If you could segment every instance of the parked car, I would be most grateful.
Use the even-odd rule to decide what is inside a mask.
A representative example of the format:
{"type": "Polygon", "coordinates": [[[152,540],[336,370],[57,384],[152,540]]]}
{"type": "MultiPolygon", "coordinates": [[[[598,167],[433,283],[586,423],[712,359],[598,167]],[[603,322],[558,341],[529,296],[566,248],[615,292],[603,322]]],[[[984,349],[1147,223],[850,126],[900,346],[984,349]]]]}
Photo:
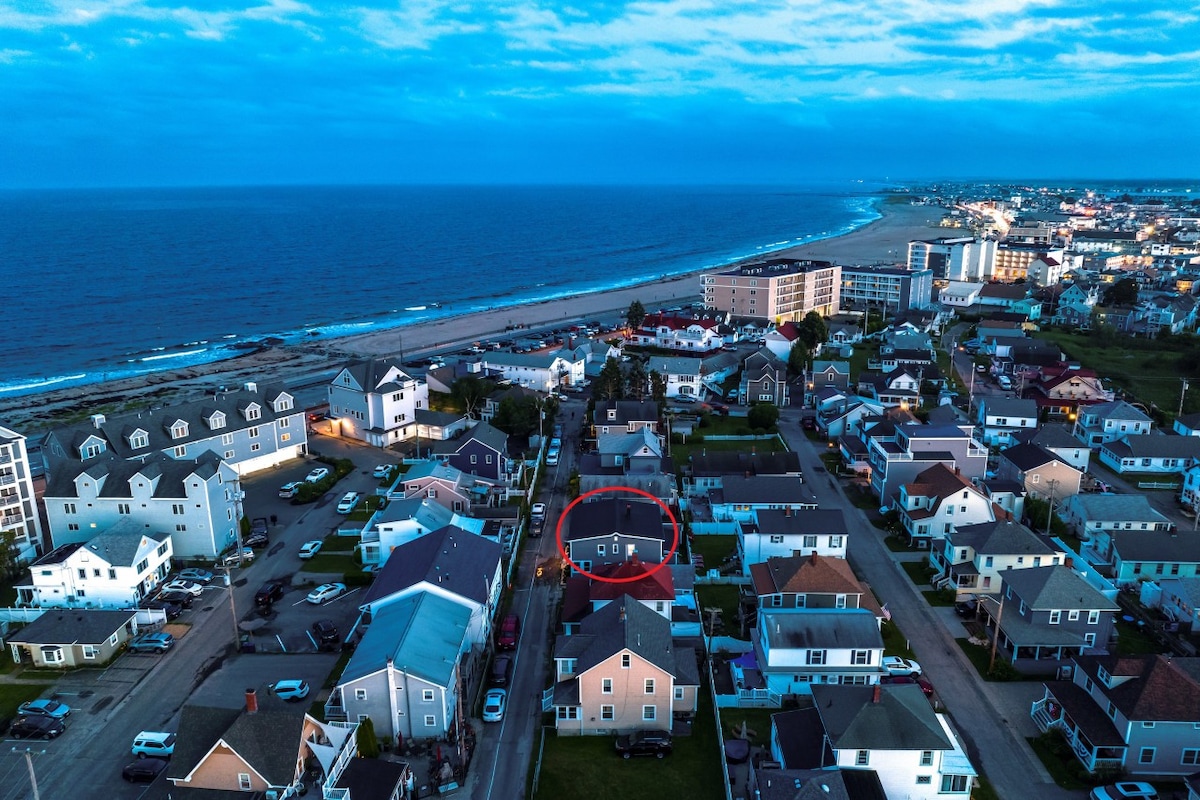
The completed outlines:
{"type": "Polygon", "coordinates": [[[557,439],[562,437],[564,429],[562,423],[555,423],[553,429],[552,436],[557,439]]]}
{"type": "Polygon", "coordinates": [[[176,579],[166,583],[162,587],[162,592],[180,591],[195,597],[201,595],[204,587],[201,584],[181,579],[176,579]]]}
{"type": "Polygon", "coordinates": [[[10,727],[8,733],[10,737],[25,739],[39,738],[49,740],[61,735],[66,729],[65,725],[62,720],[46,716],[21,716],[10,727]]]}
{"type": "Polygon", "coordinates": [[[306,599],[308,603],[319,605],[337,598],[346,591],[346,586],[342,583],[329,583],[318,586],[307,595],[306,599]]]}
{"type": "Polygon", "coordinates": [[[521,626],[521,619],[517,614],[511,613],[506,616],[502,622],[496,634],[496,645],[498,649],[515,649],[519,641],[521,626]]]}
{"type": "Polygon", "coordinates": [[[897,656],[885,656],[882,661],[883,668],[891,675],[911,676],[915,677],[922,675],[922,669],[918,662],[897,656]]]}
{"type": "Polygon", "coordinates": [[[175,590],[164,590],[158,594],[157,599],[162,602],[178,605],[185,609],[190,608],[193,604],[194,600],[194,596],[186,592],[175,590]]]}
{"type": "Polygon", "coordinates": [[[482,716],[483,722],[498,722],[502,721],[506,705],[507,693],[505,689],[496,688],[488,690],[485,696],[482,716]]]}
{"type": "Polygon", "coordinates": [[[351,491],[346,493],[341,499],[336,509],[338,514],[350,514],[358,504],[361,496],[356,492],[351,491]]]}
{"type": "Polygon", "coordinates": [[[182,614],[183,608],[180,604],[168,602],[158,599],[147,599],[138,604],[140,608],[151,610],[162,610],[168,621],[176,619],[182,614]]]}
{"type": "Polygon", "coordinates": [[[660,759],[671,753],[673,748],[671,737],[669,733],[658,731],[638,731],[628,735],[618,736],[615,743],[615,749],[618,754],[627,759],[637,756],[653,756],[660,759]]]}
{"type": "Polygon", "coordinates": [[[215,565],[220,568],[228,568],[237,567],[254,560],[255,554],[253,549],[247,546],[242,546],[240,553],[235,549],[226,552],[221,555],[215,565]]]}
{"type": "Polygon", "coordinates": [[[997,385],[1004,390],[1011,390],[1013,387],[1012,379],[1007,375],[1001,374],[996,379],[997,385]]]}
{"type": "Polygon", "coordinates": [[[545,462],[547,466],[555,466],[559,463],[560,453],[559,449],[550,449],[547,453],[545,462]]]}
{"type": "Polygon", "coordinates": [[[131,754],[140,758],[152,757],[163,758],[168,758],[172,755],[176,740],[175,733],[148,731],[141,731],[136,736],[131,748],[131,754]]]}
{"type": "Polygon", "coordinates": [[[534,503],[531,507],[531,519],[534,520],[544,519],[546,514],[547,507],[545,503],[539,503],[534,503]]]}
{"type": "Polygon", "coordinates": [[[162,758],[147,757],[138,759],[126,765],[122,771],[123,780],[133,783],[151,783],[164,771],[168,762],[162,758]]]}
{"type": "Polygon", "coordinates": [[[279,580],[271,580],[264,583],[255,594],[254,602],[257,607],[269,607],[276,601],[282,598],[286,589],[286,582],[279,580]]]}
{"type": "Polygon", "coordinates": [[[318,649],[336,649],[340,641],[340,636],[339,631],[336,625],[332,620],[326,619],[320,619],[311,624],[311,628],[313,636],[317,643],[318,649]]]}
{"type": "Polygon", "coordinates": [[[322,540],[312,540],[302,544],[298,554],[300,558],[305,560],[310,559],[320,551],[323,545],[322,540]]]}
{"type": "Polygon", "coordinates": [[[298,492],[302,482],[292,481],[294,482],[289,482],[280,487],[278,492],[278,496],[285,499],[290,499],[295,497],[298,492]]]}
{"type": "Polygon", "coordinates": [[[18,708],[18,715],[23,716],[38,716],[56,719],[63,719],[70,715],[72,709],[65,704],[52,699],[38,699],[23,703],[18,708]]]}
{"type": "Polygon", "coordinates": [[[954,608],[957,615],[967,618],[972,618],[976,616],[978,608],[978,600],[975,598],[966,598],[955,603],[954,608]]]}
{"type": "Polygon", "coordinates": [[[373,471],[373,477],[380,479],[384,479],[390,477],[391,474],[395,467],[394,465],[382,464],[375,467],[373,471]]]}
{"type": "Polygon", "coordinates": [[[172,634],[165,632],[152,632],[138,635],[129,641],[127,647],[129,652],[138,653],[166,653],[173,645],[175,640],[172,634]]]}
{"type": "Polygon", "coordinates": [[[493,660],[491,670],[489,674],[488,681],[489,686],[498,687],[507,687],[511,681],[513,670],[513,660],[511,656],[505,655],[496,655],[493,660]]]}
{"type": "Polygon", "coordinates": [[[314,469],[306,476],[305,481],[311,483],[318,483],[330,475],[330,469],[323,467],[319,467],[314,469]]]}
{"type": "Polygon", "coordinates": [[[207,570],[199,568],[187,568],[180,571],[176,577],[179,579],[207,585],[213,578],[214,574],[207,570]]]}
{"type": "Polygon", "coordinates": [[[310,691],[310,687],[305,681],[296,679],[280,680],[268,688],[279,698],[289,702],[297,702],[307,697],[310,691]]]}
{"type": "Polygon", "coordinates": [[[1089,796],[1091,800],[1124,800],[1128,798],[1135,798],[1139,800],[1158,800],[1158,793],[1154,786],[1145,782],[1118,782],[1118,783],[1097,787],[1092,790],[1089,796]]]}

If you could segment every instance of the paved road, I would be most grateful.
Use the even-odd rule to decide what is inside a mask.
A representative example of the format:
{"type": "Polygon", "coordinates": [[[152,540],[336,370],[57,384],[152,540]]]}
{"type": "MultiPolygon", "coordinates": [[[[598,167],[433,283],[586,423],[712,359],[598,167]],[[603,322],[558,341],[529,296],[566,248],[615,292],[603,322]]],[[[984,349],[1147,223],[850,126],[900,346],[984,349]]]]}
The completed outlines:
{"type": "MultiPolygon", "coordinates": [[[[985,773],[1001,798],[1037,798],[1041,800],[1077,800],[1084,795],[1058,788],[1023,738],[1035,732],[1028,718],[1029,700],[1041,694],[1039,683],[995,684],[982,681],[955,641],[957,621],[947,620],[928,604],[882,542],[881,535],[860,509],[849,503],[833,479],[822,476],[810,484],[821,507],[839,507],[844,509],[850,534],[849,559],[858,575],[870,584],[881,601],[887,603],[897,625],[906,633],[916,656],[935,687],[961,733],[975,765],[985,773]]],[[[799,409],[786,409],[781,416],[780,424],[790,448],[798,452],[805,474],[816,474],[813,468],[819,465],[818,451],[799,428],[799,409]]]]}

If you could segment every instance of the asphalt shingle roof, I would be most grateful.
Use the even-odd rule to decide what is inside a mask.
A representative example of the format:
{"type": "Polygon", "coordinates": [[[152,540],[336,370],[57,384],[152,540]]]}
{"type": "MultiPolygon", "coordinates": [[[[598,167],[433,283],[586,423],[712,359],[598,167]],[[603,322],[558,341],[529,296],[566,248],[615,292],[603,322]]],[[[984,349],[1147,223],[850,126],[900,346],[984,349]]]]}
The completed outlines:
{"type": "Polygon", "coordinates": [[[447,525],[395,548],[359,605],[364,607],[423,582],[437,585],[446,591],[479,603],[485,603],[501,557],[501,546],[497,543],[451,525],[447,525]]]}
{"type": "Polygon", "coordinates": [[[661,510],[657,504],[632,500],[604,499],[579,505],[572,511],[567,524],[568,532],[563,537],[568,541],[611,535],[616,532],[628,535],[642,536],[666,541],[668,535],[663,523],[661,510]]]}
{"type": "Polygon", "coordinates": [[[814,702],[831,745],[837,750],[952,750],[953,745],[944,732],[921,688],[914,684],[900,684],[869,686],[854,686],[815,684],[812,688],[814,702]]]}
{"type": "Polygon", "coordinates": [[[1006,569],[1000,573],[1004,586],[1009,587],[1033,610],[1071,609],[1111,611],[1119,611],[1119,606],[1095,589],[1071,569],[1063,565],[1054,565],[1019,569],[1006,569]]]}
{"type": "Polygon", "coordinates": [[[437,686],[448,686],[463,647],[472,612],[464,605],[423,591],[383,606],[372,615],[372,623],[355,650],[339,681],[344,684],[385,669],[389,660],[400,670],[437,686]]]}
{"type": "Polygon", "coordinates": [[[873,613],[865,609],[841,609],[833,610],[809,611],[801,614],[786,612],[776,613],[762,612],[764,629],[772,648],[806,649],[810,648],[829,649],[870,649],[884,647],[878,621],[873,613]]]}

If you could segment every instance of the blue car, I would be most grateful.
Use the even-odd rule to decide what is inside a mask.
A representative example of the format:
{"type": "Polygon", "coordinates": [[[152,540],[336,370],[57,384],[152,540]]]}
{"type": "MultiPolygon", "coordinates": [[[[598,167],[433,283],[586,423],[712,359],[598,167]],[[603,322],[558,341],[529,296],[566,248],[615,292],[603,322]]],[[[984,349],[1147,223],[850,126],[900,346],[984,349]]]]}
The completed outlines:
{"type": "Polygon", "coordinates": [[[18,714],[22,716],[40,716],[55,719],[62,719],[70,715],[72,709],[63,703],[50,699],[38,699],[21,704],[18,709],[18,714]]]}

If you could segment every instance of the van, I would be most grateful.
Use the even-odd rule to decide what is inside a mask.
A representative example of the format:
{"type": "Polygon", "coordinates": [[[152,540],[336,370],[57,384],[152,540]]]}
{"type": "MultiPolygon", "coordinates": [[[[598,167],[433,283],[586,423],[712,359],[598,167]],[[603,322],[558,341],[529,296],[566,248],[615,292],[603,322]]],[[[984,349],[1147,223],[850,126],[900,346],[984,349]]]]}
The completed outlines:
{"type": "Polygon", "coordinates": [[[147,757],[169,758],[173,753],[176,740],[176,735],[172,733],[148,731],[142,731],[136,736],[131,749],[132,754],[140,758],[147,757]]]}
{"type": "Polygon", "coordinates": [[[496,687],[507,687],[511,681],[513,668],[513,660],[511,656],[505,655],[498,655],[494,658],[488,680],[489,686],[496,687]]]}
{"type": "Polygon", "coordinates": [[[509,614],[504,619],[496,635],[496,646],[500,649],[515,649],[519,641],[521,624],[520,617],[516,614],[509,614]]]}

